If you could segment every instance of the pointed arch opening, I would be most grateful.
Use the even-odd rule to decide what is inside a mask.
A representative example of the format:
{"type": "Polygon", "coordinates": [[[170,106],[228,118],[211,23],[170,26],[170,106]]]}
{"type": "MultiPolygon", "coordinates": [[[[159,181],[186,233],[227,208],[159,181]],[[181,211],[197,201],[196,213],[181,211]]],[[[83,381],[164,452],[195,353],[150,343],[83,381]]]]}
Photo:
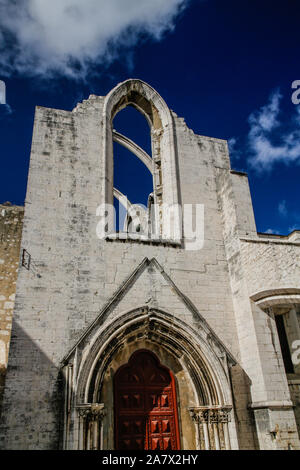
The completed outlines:
{"type": "Polygon", "coordinates": [[[153,184],[150,129],[148,123],[142,114],[133,108],[129,106],[118,112],[113,121],[113,141],[114,185],[114,196],[116,197],[115,190],[121,193],[131,202],[130,206],[122,204],[122,201],[114,202],[116,213],[116,232],[123,232],[148,235],[150,225],[148,222],[149,216],[147,208],[147,203],[149,196],[153,191],[153,184]]]}
{"type": "MultiPolygon", "coordinates": [[[[74,393],[74,430],[79,429],[74,438],[80,448],[91,448],[91,441],[94,431],[97,438],[97,448],[108,449],[114,448],[116,435],[114,408],[114,377],[118,370],[129,362],[133,353],[143,349],[155,354],[161,364],[173,373],[178,405],[178,422],[181,449],[227,449],[237,446],[237,441],[232,403],[230,383],[225,363],[220,362],[219,357],[201,332],[197,332],[192,328],[172,315],[160,310],[142,307],[120,315],[113,322],[97,331],[82,350],[77,350],[74,361],[76,357],[76,379],[74,393]],[[90,421],[98,409],[101,414],[101,423],[90,421]],[[77,413],[87,413],[77,425],[77,413]]],[[[163,445],[161,439],[159,445],[163,445]]]]}
{"type": "MultiPolygon", "coordinates": [[[[164,205],[178,207],[178,193],[173,119],[166,104],[156,91],[148,85],[140,80],[130,79],[118,85],[105,97],[103,119],[104,123],[103,158],[103,166],[105,173],[103,180],[103,200],[109,204],[113,205],[114,173],[114,142],[121,144],[128,149],[140,159],[152,173],[153,183],[152,193],[156,212],[154,218],[156,223],[148,225],[155,229],[155,237],[169,239],[170,230],[168,216],[164,211],[164,205]],[[145,117],[150,129],[151,143],[151,155],[143,148],[132,140],[129,136],[124,135],[114,129],[114,119],[120,111],[127,107],[133,107],[145,117]]],[[[180,234],[173,235],[177,242],[180,238],[180,234]]],[[[175,227],[181,225],[175,223],[175,227]]]]}

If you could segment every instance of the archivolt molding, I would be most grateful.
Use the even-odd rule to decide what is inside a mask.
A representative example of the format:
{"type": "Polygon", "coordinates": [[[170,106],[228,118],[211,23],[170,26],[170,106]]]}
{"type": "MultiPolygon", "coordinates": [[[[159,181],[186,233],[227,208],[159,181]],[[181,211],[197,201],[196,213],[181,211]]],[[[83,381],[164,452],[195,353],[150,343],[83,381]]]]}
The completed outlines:
{"type": "MultiPolygon", "coordinates": [[[[64,448],[69,448],[71,441],[81,449],[103,448],[103,426],[102,419],[105,419],[105,410],[111,408],[107,403],[107,389],[111,375],[122,365],[126,364],[128,351],[144,348],[154,351],[160,350],[179,370],[180,383],[188,383],[193,391],[191,401],[186,410],[194,421],[197,428],[196,435],[199,435],[198,448],[229,448],[225,442],[228,431],[230,412],[233,406],[229,373],[230,361],[221,345],[215,346],[210,335],[201,327],[197,330],[169,313],[160,309],[142,306],[122,314],[107,325],[98,326],[93,335],[77,345],[64,363],[65,385],[64,448]],[[203,426],[198,419],[203,410],[209,410],[209,422],[203,426]],[[218,421],[216,429],[214,420],[217,415],[218,421]],[[207,437],[203,437],[207,430],[207,437]],[[72,435],[72,425],[74,430],[72,435]]],[[[235,442],[235,427],[232,423],[232,437],[235,442]]]]}
{"type": "MultiPolygon", "coordinates": [[[[83,448],[83,435],[90,436],[89,446],[94,438],[98,442],[102,424],[98,420],[85,435],[84,431],[91,421],[77,422],[78,411],[90,409],[90,405],[106,404],[109,378],[126,359],[126,354],[137,349],[144,348],[159,352],[179,371],[178,384],[187,383],[193,392],[188,407],[213,409],[228,409],[232,407],[232,395],[228,368],[236,362],[229,352],[191,302],[176,286],[155,258],[151,259],[145,258],[124,282],[106,304],[97,317],[86,330],[62,361],[62,367],[65,378],[65,447],[68,447],[74,429],[74,440],[79,442],[79,448],[83,448]],[[162,276],[162,281],[167,283],[182,304],[182,308],[190,310],[193,323],[189,324],[180,317],[159,308],[152,304],[145,304],[130,310],[120,311],[118,306],[125,295],[130,295],[130,290],[143,271],[150,266],[162,276]]],[[[103,420],[107,423],[111,419],[110,415],[103,420]]],[[[87,415],[90,419],[91,415],[87,410],[87,415]]],[[[232,435],[235,436],[235,432],[232,428],[232,435]]],[[[208,432],[213,432],[209,427],[208,432]]],[[[199,433],[203,432],[199,427],[199,433]]]]}
{"type": "MultiPolygon", "coordinates": [[[[202,341],[209,346],[210,350],[213,350],[220,364],[225,364],[225,370],[227,367],[227,362],[231,365],[236,364],[236,361],[199,312],[189,298],[182,293],[155,258],[150,259],[144,258],[141,262],[128,277],[105,305],[95,320],[90,325],[62,360],[63,365],[69,363],[74,354],[80,359],[79,362],[82,363],[81,357],[85,357],[87,351],[91,351],[94,347],[98,352],[99,348],[95,344],[99,341],[99,337],[104,338],[104,331],[110,331],[111,327],[113,332],[120,323],[120,328],[129,320],[134,322],[136,311],[138,316],[145,310],[146,314],[154,309],[149,310],[149,306],[141,307],[127,312],[119,313],[118,318],[107,326],[108,315],[113,317],[115,307],[129,291],[144,270],[148,267],[152,266],[162,277],[176,295],[184,307],[190,311],[197,325],[197,331],[194,345],[198,345],[197,335],[203,338],[202,341]]],[[[164,319],[170,324],[178,324],[182,331],[188,331],[191,327],[184,322],[180,318],[176,318],[171,313],[164,312],[164,319]]],[[[190,333],[192,336],[194,331],[192,328],[190,333]]],[[[164,311],[156,309],[162,313],[164,311]]]]}
{"type": "Polygon", "coordinates": [[[150,127],[152,127],[156,130],[162,130],[166,125],[171,125],[172,121],[171,115],[168,107],[163,99],[151,86],[139,79],[129,79],[114,87],[105,98],[104,105],[104,116],[109,117],[111,121],[118,112],[127,106],[130,105],[134,107],[144,115],[148,122],[150,127]]]}
{"type": "Polygon", "coordinates": [[[141,307],[119,317],[107,327],[100,330],[95,338],[86,347],[82,354],[75,383],[77,402],[79,404],[100,401],[103,377],[112,358],[129,338],[131,342],[134,338],[138,342],[142,337],[165,348],[176,358],[189,373],[197,391],[198,401],[195,405],[231,405],[231,392],[226,367],[216,352],[205,338],[205,335],[195,331],[189,326],[166,312],[156,309],[150,309],[146,307],[141,307]]]}
{"type": "MultiPolygon", "coordinates": [[[[83,345],[91,342],[95,331],[99,331],[99,325],[102,325],[108,317],[108,315],[112,315],[113,310],[115,307],[134,284],[145,269],[152,267],[158,272],[176,295],[180,301],[191,313],[196,322],[201,324],[201,329],[205,332],[208,341],[217,352],[219,356],[227,355],[227,359],[234,365],[236,361],[221,341],[216,335],[202,315],[199,312],[189,298],[183,294],[165,271],[156,258],[148,259],[150,258],[145,257],[121,285],[104,306],[98,316],[90,325],[62,360],[62,363],[66,363],[75,350],[84,349],[83,345]]],[[[126,317],[126,313],[124,311],[124,318],[126,317]]]]}

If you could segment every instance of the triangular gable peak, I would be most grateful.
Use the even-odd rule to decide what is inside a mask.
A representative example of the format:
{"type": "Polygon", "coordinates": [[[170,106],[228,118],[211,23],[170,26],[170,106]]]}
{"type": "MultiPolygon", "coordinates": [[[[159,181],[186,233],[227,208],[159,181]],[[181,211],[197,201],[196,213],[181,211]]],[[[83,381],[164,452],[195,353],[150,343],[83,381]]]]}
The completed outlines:
{"type": "Polygon", "coordinates": [[[198,334],[200,334],[205,342],[209,344],[220,359],[226,357],[232,365],[236,363],[232,355],[191,301],[188,297],[183,294],[160,264],[155,258],[149,259],[146,257],[127,278],[104,306],[97,317],[83,333],[63,359],[62,364],[69,362],[76,352],[80,357],[86,348],[90,349],[92,345],[113,320],[124,318],[131,312],[136,310],[153,315],[153,311],[163,311],[169,317],[169,321],[176,320],[182,322],[183,327],[196,329],[198,334]],[[137,308],[132,308],[135,301],[137,308]],[[145,285],[148,285],[149,289],[144,289],[145,285]],[[160,288],[156,289],[158,283],[160,288]]]}

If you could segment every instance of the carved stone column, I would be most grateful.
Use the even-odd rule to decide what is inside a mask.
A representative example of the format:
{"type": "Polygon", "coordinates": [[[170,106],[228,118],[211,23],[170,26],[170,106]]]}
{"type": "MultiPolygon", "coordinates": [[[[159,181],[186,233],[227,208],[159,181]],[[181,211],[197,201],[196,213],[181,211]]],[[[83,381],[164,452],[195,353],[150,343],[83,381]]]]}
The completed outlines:
{"type": "Polygon", "coordinates": [[[189,409],[193,421],[195,422],[198,429],[199,443],[200,449],[207,450],[230,450],[230,442],[228,428],[228,423],[230,420],[230,416],[231,406],[202,406],[200,407],[194,407],[189,409]]]}
{"type": "Polygon", "coordinates": [[[193,408],[189,409],[191,417],[196,426],[198,436],[199,446],[200,450],[209,450],[210,448],[210,444],[207,423],[208,425],[208,414],[207,409],[193,408]]]}
{"type": "Polygon", "coordinates": [[[78,413],[79,421],[79,439],[78,446],[79,450],[101,450],[103,445],[102,432],[102,421],[105,414],[104,404],[91,403],[93,404],[83,404],[76,407],[78,413]]]}

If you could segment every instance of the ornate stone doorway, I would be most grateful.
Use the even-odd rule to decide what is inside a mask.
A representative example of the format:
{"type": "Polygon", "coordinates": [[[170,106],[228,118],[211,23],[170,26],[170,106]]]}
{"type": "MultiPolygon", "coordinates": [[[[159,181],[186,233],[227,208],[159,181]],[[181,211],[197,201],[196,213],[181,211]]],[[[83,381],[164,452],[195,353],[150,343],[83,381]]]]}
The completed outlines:
{"type": "Polygon", "coordinates": [[[105,328],[100,328],[96,325],[66,357],[63,370],[65,381],[64,449],[104,450],[115,449],[185,449],[237,449],[238,444],[232,407],[229,368],[234,363],[232,358],[203,326],[196,331],[187,324],[165,311],[144,307],[139,307],[118,317],[105,328]]]}
{"type": "Polygon", "coordinates": [[[130,449],[163,450],[180,450],[177,405],[175,383],[173,375],[166,367],[161,366],[155,355],[147,350],[139,350],[133,354],[126,365],[119,368],[114,377],[114,402],[115,424],[115,448],[121,450],[130,449]]]}

